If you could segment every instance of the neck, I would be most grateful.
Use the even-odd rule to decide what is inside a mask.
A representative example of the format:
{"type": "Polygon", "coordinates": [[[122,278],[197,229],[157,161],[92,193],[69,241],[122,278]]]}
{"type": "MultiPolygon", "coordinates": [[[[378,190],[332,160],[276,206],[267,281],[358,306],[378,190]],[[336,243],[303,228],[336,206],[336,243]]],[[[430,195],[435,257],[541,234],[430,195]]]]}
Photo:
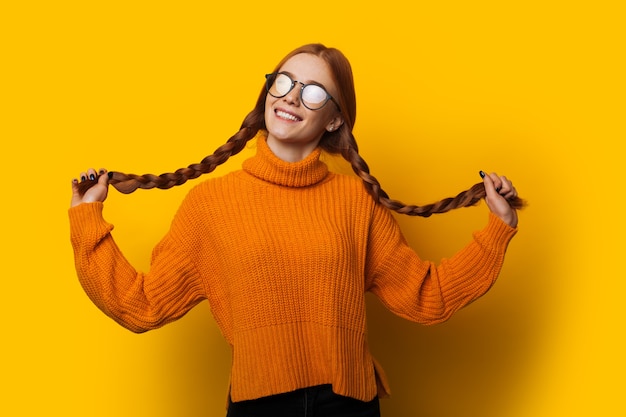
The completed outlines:
{"type": "Polygon", "coordinates": [[[311,154],[317,147],[319,143],[319,140],[303,143],[286,142],[273,138],[271,135],[267,137],[267,145],[276,157],[286,162],[298,162],[303,160],[311,154]]]}

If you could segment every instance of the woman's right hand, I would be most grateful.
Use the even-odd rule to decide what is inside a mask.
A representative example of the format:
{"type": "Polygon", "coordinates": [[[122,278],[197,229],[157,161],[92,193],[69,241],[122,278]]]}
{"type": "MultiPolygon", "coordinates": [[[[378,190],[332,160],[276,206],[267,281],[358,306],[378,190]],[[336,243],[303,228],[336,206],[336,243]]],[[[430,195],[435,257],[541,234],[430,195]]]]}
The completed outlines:
{"type": "Polygon", "coordinates": [[[93,169],[89,169],[88,171],[80,174],[81,181],[87,180],[88,178],[93,180],[97,177],[98,179],[96,183],[81,195],[79,191],[79,182],[76,178],[72,182],[72,189],[71,208],[83,203],[102,202],[106,200],[108,193],[108,177],[106,169],[100,169],[98,173],[93,169]]]}

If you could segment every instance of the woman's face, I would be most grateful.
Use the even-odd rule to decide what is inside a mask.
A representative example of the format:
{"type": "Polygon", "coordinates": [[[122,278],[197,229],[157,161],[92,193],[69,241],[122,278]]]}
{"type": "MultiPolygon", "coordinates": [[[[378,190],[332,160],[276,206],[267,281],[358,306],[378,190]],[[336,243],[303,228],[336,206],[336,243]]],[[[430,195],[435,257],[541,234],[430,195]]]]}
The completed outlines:
{"type": "MultiPolygon", "coordinates": [[[[268,93],[265,106],[265,122],[268,133],[267,142],[270,148],[279,158],[291,162],[295,162],[303,159],[316,148],[322,136],[326,130],[337,130],[342,123],[341,115],[334,102],[330,99],[320,110],[311,110],[302,104],[300,94],[302,84],[296,83],[295,87],[283,97],[277,99],[268,93]]],[[[338,90],[332,79],[328,66],[324,60],[314,55],[303,53],[290,58],[278,71],[288,74],[291,79],[306,84],[314,83],[322,86],[332,97],[337,97],[338,90]]]]}

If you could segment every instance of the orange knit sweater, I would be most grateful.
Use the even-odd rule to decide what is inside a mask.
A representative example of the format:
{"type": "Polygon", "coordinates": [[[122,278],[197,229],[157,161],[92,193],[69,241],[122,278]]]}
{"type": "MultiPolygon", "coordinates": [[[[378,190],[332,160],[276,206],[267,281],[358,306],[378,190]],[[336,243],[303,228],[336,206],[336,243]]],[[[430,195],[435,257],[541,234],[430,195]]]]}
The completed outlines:
{"type": "Polygon", "coordinates": [[[368,349],[364,293],[371,290],[395,314],[417,322],[428,324],[440,322],[487,291],[498,277],[508,243],[516,231],[491,214],[487,225],[462,251],[436,265],[420,259],[407,243],[390,211],[375,203],[357,178],[331,173],[320,159],[320,149],[298,163],[287,163],[274,156],[261,136],[256,156],[244,161],[242,170],[202,182],[190,191],[179,209],[166,236],[154,248],[149,273],[137,272],[125,259],[110,234],[113,227],[102,218],[102,203],[82,204],[69,210],[71,234],[78,277],[86,293],[101,310],[132,332],[147,332],[179,318],[204,299],[209,301],[212,313],[233,352],[231,395],[233,401],[251,399],[320,384],[332,383],[335,393],[363,400],[388,394],[386,379],[368,349]]]}

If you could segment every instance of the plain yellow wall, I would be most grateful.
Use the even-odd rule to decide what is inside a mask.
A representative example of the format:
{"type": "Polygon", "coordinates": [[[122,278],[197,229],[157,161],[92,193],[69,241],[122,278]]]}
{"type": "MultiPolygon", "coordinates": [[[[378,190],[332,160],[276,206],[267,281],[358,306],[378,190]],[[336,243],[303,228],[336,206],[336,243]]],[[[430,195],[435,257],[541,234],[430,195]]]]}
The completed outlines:
{"type": "MultiPolygon", "coordinates": [[[[623,18],[616,2],[536,1],[318,1],[309,3],[242,1],[236,2],[180,1],[119,1],[97,2],[60,0],[4,3],[0,11],[2,207],[2,380],[0,414],[7,416],[223,416],[230,356],[204,302],[179,322],[140,336],[122,329],[92,306],[77,282],[68,235],[67,211],[71,179],[90,166],[137,173],[170,171],[200,160],[232,135],[253,105],[265,75],[285,53],[304,43],[319,42],[340,48],[353,63],[358,99],[356,137],[373,173],[394,198],[422,205],[454,194],[479,181],[478,170],[496,171],[510,177],[531,206],[520,215],[520,231],[511,244],[504,270],[492,291],[445,324],[425,328],[390,315],[372,296],[368,298],[372,350],[390,375],[393,397],[382,402],[384,417],[426,416],[537,417],[561,415],[617,415],[624,412],[621,377],[624,373],[623,313],[624,273],[618,262],[622,259],[624,223],[622,212],[624,139],[623,18]]],[[[165,231],[189,184],[170,191],[140,191],[127,197],[112,191],[105,209],[105,218],[116,225],[113,236],[138,269],[146,269],[151,249],[165,231]]],[[[429,219],[399,218],[409,241],[424,258],[438,260],[459,250],[486,221],[485,204],[429,219]]],[[[248,150],[211,175],[219,175],[236,168],[253,151],[248,150]]]]}

